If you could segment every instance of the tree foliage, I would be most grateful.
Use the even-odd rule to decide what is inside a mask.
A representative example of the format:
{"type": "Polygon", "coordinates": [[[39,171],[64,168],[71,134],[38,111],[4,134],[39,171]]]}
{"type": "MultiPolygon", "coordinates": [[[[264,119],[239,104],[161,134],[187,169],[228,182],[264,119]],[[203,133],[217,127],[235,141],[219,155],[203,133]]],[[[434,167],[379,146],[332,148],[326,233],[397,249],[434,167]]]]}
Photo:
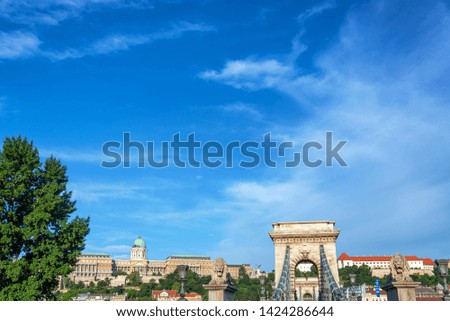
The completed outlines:
{"type": "Polygon", "coordinates": [[[132,271],[126,278],[126,284],[130,286],[139,286],[141,283],[141,278],[139,272],[135,271],[132,271]]]}
{"type": "MultiPolygon", "coordinates": [[[[419,282],[424,286],[436,286],[438,283],[442,285],[443,284],[443,280],[439,272],[437,267],[435,267],[431,276],[426,274],[422,275],[416,274],[412,274],[411,277],[415,282],[419,282]]],[[[448,284],[450,284],[450,276],[449,274],[447,281],[448,284]]]]}
{"type": "Polygon", "coordinates": [[[356,274],[356,279],[355,281],[356,285],[360,285],[364,284],[369,285],[373,285],[377,277],[372,276],[371,268],[366,265],[363,265],[359,267],[355,265],[351,266],[347,266],[343,268],[339,269],[339,275],[340,281],[344,283],[344,287],[348,287],[351,286],[351,283],[349,275],[352,274],[356,274]]]}
{"type": "MultiPolygon", "coordinates": [[[[344,286],[346,287],[350,286],[349,274],[356,274],[356,284],[361,285],[365,283],[367,285],[373,285],[377,277],[372,276],[371,270],[368,266],[364,265],[358,267],[355,265],[339,269],[340,280],[344,282],[344,286]]],[[[438,271],[437,267],[435,267],[433,273],[431,276],[427,274],[422,275],[416,274],[410,274],[411,278],[416,282],[420,282],[424,286],[434,286],[438,284],[438,283],[443,284],[443,280],[438,271]]],[[[378,278],[380,282],[380,286],[384,286],[387,282],[388,276],[384,276],[383,278],[378,278]]],[[[450,274],[448,277],[448,283],[450,283],[450,274]]]]}
{"type": "Polygon", "coordinates": [[[77,257],[84,248],[85,238],[89,231],[88,225],[89,219],[82,219],[77,216],[71,219],[71,214],[75,212],[75,202],[71,200],[71,192],[66,190],[68,179],[65,167],[55,157],[50,157],[42,164],[39,157],[38,150],[26,139],[19,138],[5,138],[0,155],[0,300],[31,300],[54,299],[54,291],[58,284],[57,277],[67,275],[75,264],[77,257]]]}
{"type": "MultiPolygon", "coordinates": [[[[259,279],[255,278],[251,278],[246,272],[244,266],[241,266],[239,270],[239,276],[238,280],[234,280],[238,289],[234,296],[234,301],[259,301],[263,293],[261,284],[259,279]]],[[[264,286],[264,296],[268,298],[272,297],[272,289],[271,282],[267,282],[264,286]]]]}
{"type": "MultiPolygon", "coordinates": [[[[203,285],[208,284],[211,280],[211,276],[207,276],[201,277],[196,273],[188,269],[186,276],[186,280],[184,286],[185,292],[188,293],[194,292],[200,294],[204,300],[208,299],[207,298],[207,291],[203,287],[203,285]]],[[[174,271],[166,276],[165,278],[159,280],[159,285],[155,288],[158,290],[168,290],[172,289],[179,290],[180,286],[179,276],[177,271],[174,271]]]]}

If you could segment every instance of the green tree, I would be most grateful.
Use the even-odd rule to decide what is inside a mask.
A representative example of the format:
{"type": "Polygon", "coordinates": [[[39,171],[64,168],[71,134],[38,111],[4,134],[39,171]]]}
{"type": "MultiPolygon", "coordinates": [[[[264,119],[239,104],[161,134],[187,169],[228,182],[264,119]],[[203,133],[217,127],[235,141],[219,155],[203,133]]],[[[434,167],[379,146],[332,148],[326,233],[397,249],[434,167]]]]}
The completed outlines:
{"type": "Polygon", "coordinates": [[[139,297],[138,296],[139,292],[137,290],[133,289],[129,289],[128,291],[127,289],[127,295],[129,300],[137,300],[135,299],[139,297]]]}
{"type": "Polygon", "coordinates": [[[140,272],[135,271],[133,272],[131,272],[126,278],[126,284],[132,286],[139,286],[141,283],[141,279],[139,273],[140,272]]]}
{"type": "Polygon", "coordinates": [[[180,282],[177,281],[173,283],[171,289],[172,290],[179,292],[180,292],[181,286],[180,282]]]}
{"type": "MultiPolygon", "coordinates": [[[[201,277],[196,273],[190,270],[188,270],[186,275],[186,279],[184,288],[186,293],[194,292],[200,294],[205,301],[207,298],[207,291],[203,287],[204,284],[208,284],[211,280],[211,276],[207,276],[201,277]]],[[[175,285],[178,291],[180,286],[178,273],[179,272],[175,271],[165,276],[165,278],[159,280],[159,283],[156,289],[160,290],[164,290],[173,289],[175,285]]]]}
{"type": "Polygon", "coordinates": [[[146,298],[149,300],[151,299],[152,295],[152,291],[156,289],[157,285],[155,281],[153,279],[148,282],[150,283],[144,283],[140,285],[139,297],[146,298]]]}
{"type": "Polygon", "coordinates": [[[97,287],[98,288],[104,288],[108,286],[108,282],[105,280],[100,280],[99,282],[98,280],[97,287]]]}
{"type": "Polygon", "coordinates": [[[375,281],[376,277],[373,277],[371,270],[367,265],[363,265],[359,267],[355,265],[351,266],[347,266],[343,268],[339,269],[339,275],[340,279],[344,284],[345,287],[349,287],[351,284],[349,274],[356,274],[356,278],[355,283],[358,285],[366,284],[369,285],[373,285],[375,281]]]}
{"type": "Polygon", "coordinates": [[[84,248],[85,238],[89,231],[88,225],[89,219],[82,219],[77,216],[71,219],[71,214],[75,212],[75,202],[71,200],[71,192],[66,189],[68,178],[66,174],[66,167],[53,157],[48,158],[42,165],[39,157],[38,150],[25,138],[5,138],[0,155],[0,300],[28,300],[55,299],[54,292],[58,284],[58,276],[66,276],[71,272],[77,257],[84,248]]]}
{"type": "Polygon", "coordinates": [[[124,271],[120,270],[119,271],[115,271],[112,273],[112,277],[116,277],[120,275],[126,275],[128,274],[124,271]]]}
{"type": "MultiPolygon", "coordinates": [[[[414,281],[419,282],[424,286],[436,286],[439,282],[439,284],[443,285],[443,280],[441,276],[437,267],[435,267],[433,271],[433,275],[430,276],[426,274],[422,275],[416,274],[411,275],[411,277],[414,281]]],[[[450,284],[450,276],[449,274],[447,281],[448,284],[450,284]]]]}
{"type": "MultiPolygon", "coordinates": [[[[262,293],[261,289],[262,290],[260,282],[258,278],[250,278],[247,274],[244,266],[241,266],[239,270],[239,275],[238,280],[234,280],[238,289],[234,296],[234,301],[259,301],[262,293]]],[[[268,292],[266,295],[270,295],[268,292]]]]}

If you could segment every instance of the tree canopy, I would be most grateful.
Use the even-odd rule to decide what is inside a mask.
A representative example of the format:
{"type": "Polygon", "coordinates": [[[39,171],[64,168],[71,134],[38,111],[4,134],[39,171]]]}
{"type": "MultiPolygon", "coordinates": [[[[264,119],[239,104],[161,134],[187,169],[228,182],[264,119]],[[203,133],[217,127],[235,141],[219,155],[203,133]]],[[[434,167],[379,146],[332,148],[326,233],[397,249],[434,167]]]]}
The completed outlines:
{"type": "MultiPolygon", "coordinates": [[[[373,285],[377,277],[372,276],[372,272],[370,268],[366,265],[358,266],[355,265],[351,266],[347,266],[343,268],[339,269],[339,275],[340,279],[344,284],[345,287],[349,287],[351,284],[349,274],[356,274],[355,283],[358,285],[366,284],[367,285],[373,285]]],[[[384,283],[384,278],[380,279],[382,285],[384,283]]]]}
{"type": "Polygon", "coordinates": [[[60,162],[52,156],[41,163],[38,151],[28,139],[19,137],[5,138],[0,155],[0,300],[33,300],[54,299],[54,292],[58,284],[58,276],[64,276],[70,273],[76,262],[77,257],[84,248],[85,238],[89,231],[89,218],[70,217],[76,211],[75,202],[71,200],[72,193],[67,190],[68,177],[66,173],[67,169],[60,162]]]}
{"type": "Polygon", "coordinates": [[[234,296],[234,301],[257,301],[261,300],[262,295],[266,300],[271,298],[273,293],[272,286],[272,281],[269,275],[269,279],[265,283],[263,287],[258,278],[251,278],[246,272],[244,266],[241,266],[239,270],[239,278],[235,282],[238,289],[234,296]]]}
{"type": "MultiPolygon", "coordinates": [[[[433,275],[429,275],[425,274],[421,275],[417,274],[412,274],[411,277],[414,281],[419,282],[424,286],[436,286],[438,283],[442,285],[443,284],[443,280],[441,276],[437,267],[435,267],[433,271],[433,275]]],[[[450,285],[450,272],[447,280],[448,285],[449,283],[450,285]]],[[[450,271],[450,269],[449,268],[449,273],[450,271]]]]}

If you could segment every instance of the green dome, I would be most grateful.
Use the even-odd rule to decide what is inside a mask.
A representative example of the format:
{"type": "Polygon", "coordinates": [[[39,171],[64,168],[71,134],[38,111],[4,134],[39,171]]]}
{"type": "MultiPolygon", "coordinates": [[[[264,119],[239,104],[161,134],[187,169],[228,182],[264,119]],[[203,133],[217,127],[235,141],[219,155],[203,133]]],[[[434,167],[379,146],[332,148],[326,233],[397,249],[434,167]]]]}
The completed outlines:
{"type": "Polygon", "coordinates": [[[146,244],[144,240],[140,237],[142,236],[138,236],[138,237],[135,241],[134,240],[133,247],[137,247],[146,248],[146,244]]]}

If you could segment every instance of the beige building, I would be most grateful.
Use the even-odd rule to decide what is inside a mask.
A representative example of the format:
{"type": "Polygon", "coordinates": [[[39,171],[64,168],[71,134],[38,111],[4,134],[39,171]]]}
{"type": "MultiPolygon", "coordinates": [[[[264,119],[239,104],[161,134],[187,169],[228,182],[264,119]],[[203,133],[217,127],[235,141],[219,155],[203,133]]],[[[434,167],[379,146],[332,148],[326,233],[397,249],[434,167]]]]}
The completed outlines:
{"type": "Polygon", "coordinates": [[[233,279],[238,279],[239,277],[239,271],[241,267],[244,267],[245,270],[247,275],[248,275],[251,277],[257,277],[256,272],[249,264],[243,264],[241,265],[227,265],[227,270],[230,274],[233,279]]]}
{"type": "MultiPolygon", "coordinates": [[[[147,259],[147,249],[145,241],[139,236],[133,243],[130,252],[130,260],[112,259],[110,255],[106,254],[84,253],[80,256],[74,270],[69,276],[73,282],[77,282],[81,281],[86,282],[101,280],[108,278],[112,278],[114,272],[122,272],[129,274],[133,272],[138,272],[144,281],[148,280],[153,277],[163,276],[174,272],[179,265],[188,265],[190,270],[202,276],[212,275],[214,262],[209,256],[181,255],[174,255],[170,256],[165,260],[151,260],[147,259]]],[[[233,278],[237,278],[239,274],[239,268],[243,265],[228,265],[228,270],[233,278]]],[[[245,264],[244,267],[249,276],[254,276],[254,269],[249,265],[245,264]]]]}
{"type": "MultiPolygon", "coordinates": [[[[153,290],[152,293],[152,298],[153,300],[162,301],[178,301],[181,297],[181,296],[177,291],[173,290],[153,290]]],[[[185,299],[189,301],[202,301],[202,298],[200,294],[193,292],[191,293],[186,293],[185,295],[185,299]]]]}
{"type": "Polygon", "coordinates": [[[72,280],[83,281],[88,281],[96,279],[105,279],[106,277],[110,277],[113,272],[113,261],[111,257],[107,254],[103,254],[83,253],[79,258],[74,270],[70,275],[72,280]]]}
{"type": "Polygon", "coordinates": [[[364,296],[362,299],[362,301],[387,301],[387,294],[384,290],[380,290],[380,294],[379,298],[376,294],[376,291],[372,289],[370,289],[365,291],[364,296]]]}

